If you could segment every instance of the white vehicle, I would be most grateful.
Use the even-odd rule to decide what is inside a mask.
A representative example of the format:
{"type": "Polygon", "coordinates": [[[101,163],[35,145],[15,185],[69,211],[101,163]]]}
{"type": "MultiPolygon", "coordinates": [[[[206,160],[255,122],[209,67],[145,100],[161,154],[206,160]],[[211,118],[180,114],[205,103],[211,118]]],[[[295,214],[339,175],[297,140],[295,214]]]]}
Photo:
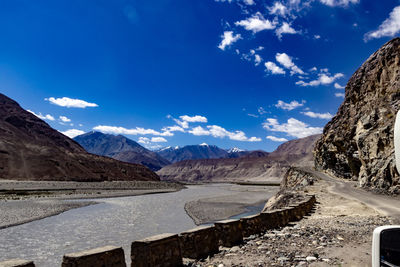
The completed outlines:
{"type": "MultiPolygon", "coordinates": [[[[372,250],[372,267],[400,267],[400,225],[388,225],[375,228],[373,233],[372,250]]],[[[400,173],[400,111],[398,111],[395,124],[394,131],[394,139],[395,153],[396,167],[398,172],[400,173]]]]}

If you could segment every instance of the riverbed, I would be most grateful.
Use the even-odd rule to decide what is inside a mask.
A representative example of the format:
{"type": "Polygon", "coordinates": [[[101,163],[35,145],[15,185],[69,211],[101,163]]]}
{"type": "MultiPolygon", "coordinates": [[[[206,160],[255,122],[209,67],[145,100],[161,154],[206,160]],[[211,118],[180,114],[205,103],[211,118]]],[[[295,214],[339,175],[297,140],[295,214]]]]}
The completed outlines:
{"type": "MultiPolygon", "coordinates": [[[[212,203],[226,203],[227,208],[235,206],[234,210],[230,213],[225,211],[223,216],[228,217],[242,213],[258,213],[262,207],[261,203],[276,193],[278,187],[256,186],[243,186],[227,184],[212,184],[204,185],[188,186],[188,188],[177,192],[116,198],[92,199],[100,204],[97,204],[70,210],[55,216],[0,230],[0,261],[13,258],[19,258],[33,260],[37,266],[60,266],[63,254],[108,245],[122,246],[125,251],[125,257],[129,258],[131,241],[162,233],[178,233],[196,227],[194,222],[185,211],[185,204],[204,199],[212,199],[212,203]]],[[[220,214],[215,214],[216,218],[222,219],[220,214]]],[[[203,205],[208,210],[210,205],[203,205]]],[[[204,209],[202,213],[207,213],[204,209]]]]}

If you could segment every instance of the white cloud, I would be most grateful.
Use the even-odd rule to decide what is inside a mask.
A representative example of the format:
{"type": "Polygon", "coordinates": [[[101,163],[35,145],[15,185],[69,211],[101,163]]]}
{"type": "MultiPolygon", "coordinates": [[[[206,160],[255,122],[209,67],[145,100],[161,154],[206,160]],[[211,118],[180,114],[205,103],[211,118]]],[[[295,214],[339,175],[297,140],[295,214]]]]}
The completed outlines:
{"type": "Polygon", "coordinates": [[[254,0],[243,0],[243,2],[247,5],[254,5],[255,4],[254,0]]]}
{"type": "Polygon", "coordinates": [[[323,128],[321,127],[311,127],[307,124],[303,122],[293,118],[288,119],[287,123],[279,124],[280,123],[276,119],[272,118],[268,118],[264,124],[263,122],[263,128],[270,131],[277,132],[281,132],[285,133],[290,136],[301,138],[316,134],[322,133],[323,128]]]}
{"type": "Polygon", "coordinates": [[[396,6],[391,12],[386,20],[384,20],[377,30],[368,32],[364,36],[364,40],[367,41],[376,38],[386,37],[388,36],[392,37],[400,32],[400,6],[396,6]]]}
{"type": "Polygon", "coordinates": [[[308,112],[300,112],[303,114],[307,116],[313,118],[326,119],[330,119],[334,116],[332,114],[328,112],[326,113],[317,113],[310,111],[306,111],[308,112]]]}
{"type": "Polygon", "coordinates": [[[273,74],[285,74],[286,72],[281,67],[277,66],[274,62],[269,61],[264,64],[266,68],[266,70],[273,74]]]}
{"type": "Polygon", "coordinates": [[[342,7],[346,7],[350,4],[358,4],[360,0],[320,0],[320,2],[328,6],[333,7],[341,6],[342,7]]]}
{"type": "Polygon", "coordinates": [[[181,127],[176,125],[174,126],[167,126],[162,128],[162,131],[167,132],[185,132],[185,130],[181,127]]]}
{"type": "Polygon", "coordinates": [[[204,127],[198,126],[196,127],[195,127],[191,130],[187,131],[190,133],[196,136],[199,136],[210,135],[210,132],[206,129],[202,128],[204,127]]]}
{"type": "Polygon", "coordinates": [[[233,31],[225,31],[221,37],[222,38],[221,42],[218,46],[221,50],[225,50],[226,47],[229,46],[240,39],[241,39],[241,35],[239,34],[233,35],[233,31]]]}
{"type": "Polygon", "coordinates": [[[259,107],[257,110],[260,115],[266,114],[267,112],[263,107],[259,107]]]}
{"type": "Polygon", "coordinates": [[[254,61],[255,66],[257,66],[263,61],[262,57],[258,54],[257,55],[256,50],[259,51],[259,50],[252,49],[246,54],[242,54],[242,56],[241,58],[247,61],[254,61]]]}
{"type": "Polygon", "coordinates": [[[309,70],[314,72],[317,71],[317,68],[315,67],[313,67],[309,70]]]}
{"type": "Polygon", "coordinates": [[[111,126],[101,125],[99,125],[95,127],[94,126],[93,130],[102,132],[103,133],[115,134],[136,135],[152,135],[167,136],[171,136],[175,135],[173,133],[168,131],[160,132],[152,129],[148,129],[137,127],[132,129],[128,129],[123,127],[111,126]]]}
{"type": "Polygon", "coordinates": [[[71,138],[73,138],[79,135],[81,135],[85,133],[84,131],[76,129],[68,129],[70,130],[62,131],[61,132],[61,133],[71,138]]]}
{"type": "Polygon", "coordinates": [[[288,11],[287,7],[281,3],[279,2],[275,2],[272,7],[268,7],[269,13],[272,15],[278,15],[283,16],[283,17],[287,15],[288,11]]]}
{"type": "Polygon", "coordinates": [[[71,122],[71,119],[67,118],[69,117],[63,116],[59,116],[59,118],[61,121],[66,123],[67,122],[71,122]]]}
{"type": "Polygon", "coordinates": [[[291,103],[285,103],[284,101],[280,100],[279,99],[276,105],[275,103],[275,107],[286,110],[292,110],[296,108],[304,106],[304,104],[307,102],[304,100],[302,100],[301,103],[295,100],[290,102],[291,103]]]}
{"type": "Polygon", "coordinates": [[[296,81],[296,85],[304,86],[312,86],[327,85],[332,83],[336,80],[343,77],[344,76],[342,73],[338,73],[332,76],[328,76],[330,75],[325,73],[320,73],[318,76],[320,77],[316,80],[313,80],[309,82],[305,82],[301,80],[297,82],[296,81]]]}
{"type": "Polygon", "coordinates": [[[346,87],[344,86],[343,86],[338,83],[334,83],[334,87],[337,89],[343,89],[346,87]]]}
{"type": "Polygon", "coordinates": [[[271,30],[276,28],[276,22],[270,21],[269,20],[264,18],[262,14],[258,12],[251,17],[234,23],[237,26],[241,26],[245,28],[246,30],[251,31],[255,33],[265,30],[271,30]]]}
{"type": "Polygon", "coordinates": [[[165,138],[161,137],[152,137],[151,140],[151,142],[167,142],[167,140],[165,138]]]}
{"type": "Polygon", "coordinates": [[[67,97],[57,98],[51,97],[49,98],[45,98],[46,101],[48,101],[53,104],[64,107],[71,108],[71,107],[76,108],[96,107],[98,107],[98,105],[94,103],[90,103],[83,100],[77,99],[72,99],[67,97]]]}
{"type": "Polygon", "coordinates": [[[253,56],[255,57],[254,60],[256,66],[258,66],[262,61],[263,60],[260,55],[256,54],[253,56]]]}
{"type": "Polygon", "coordinates": [[[336,98],[337,97],[344,98],[345,96],[345,94],[343,93],[335,93],[336,98]]]}
{"type": "Polygon", "coordinates": [[[29,112],[39,118],[43,120],[47,120],[54,121],[55,119],[52,115],[48,114],[44,115],[43,114],[39,112],[38,114],[30,110],[26,110],[29,112]]]}
{"type": "Polygon", "coordinates": [[[304,72],[297,66],[293,63],[292,58],[285,53],[277,53],[276,55],[276,59],[280,64],[286,68],[291,70],[291,75],[296,74],[304,74],[304,72]]]}
{"type": "Polygon", "coordinates": [[[178,117],[183,121],[192,122],[199,122],[206,123],[208,122],[207,118],[203,116],[197,115],[193,116],[183,115],[178,117]]]}
{"type": "MultiPolygon", "coordinates": [[[[208,121],[206,117],[198,115],[193,116],[183,115],[179,117],[180,119],[180,120],[175,118],[170,115],[167,115],[167,118],[172,119],[180,126],[176,126],[177,127],[181,126],[179,127],[182,129],[176,128],[170,128],[175,130],[171,130],[173,131],[179,131],[184,132],[183,128],[184,129],[188,129],[189,127],[189,122],[194,122],[207,123],[208,121]]],[[[169,127],[163,127],[166,129],[169,127]]]]}
{"type": "Polygon", "coordinates": [[[314,39],[318,40],[319,39],[322,37],[319,35],[314,35],[314,39]]]}
{"type": "Polygon", "coordinates": [[[189,131],[189,133],[190,133],[197,136],[212,136],[216,138],[223,138],[227,137],[232,140],[238,141],[242,141],[255,142],[261,141],[261,139],[256,137],[252,137],[248,138],[243,131],[237,131],[231,132],[220,126],[216,125],[209,125],[206,129],[200,126],[198,126],[189,131]]]}
{"type": "Polygon", "coordinates": [[[284,142],[289,141],[285,138],[280,138],[273,136],[267,136],[266,138],[272,141],[277,142],[284,142]]]}
{"type": "Polygon", "coordinates": [[[282,34],[295,34],[300,33],[293,28],[292,28],[290,24],[286,22],[282,22],[284,23],[278,28],[277,28],[275,32],[279,40],[281,40],[282,36],[282,34]]]}
{"type": "Polygon", "coordinates": [[[251,117],[258,118],[259,116],[255,114],[248,113],[247,115],[251,117]]]}

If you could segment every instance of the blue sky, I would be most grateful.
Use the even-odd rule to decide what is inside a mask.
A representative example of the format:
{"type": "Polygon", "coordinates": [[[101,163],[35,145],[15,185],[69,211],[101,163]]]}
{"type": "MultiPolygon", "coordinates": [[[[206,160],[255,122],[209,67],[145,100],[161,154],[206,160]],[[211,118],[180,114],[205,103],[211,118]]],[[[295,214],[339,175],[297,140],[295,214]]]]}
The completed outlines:
{"type": "Polygon", "coordinates": [[[348,0],[290,0],[272,1],[250,0],[168,0],[148,1],[144,0],[86,1],[68,0],[51,1],[9,0],[0,3],[0,91],[19,102],[22,106],[41,117],[54,128],[71,136],[95,129],[108,133],[123,134],[149,148],[203,143],[214,144],[224,148],[234,147],[271,151],[284,141],[319,133],[343,101],[344,86],[356,69],[377,49],[400,32],[400,1],[348,0]]]}

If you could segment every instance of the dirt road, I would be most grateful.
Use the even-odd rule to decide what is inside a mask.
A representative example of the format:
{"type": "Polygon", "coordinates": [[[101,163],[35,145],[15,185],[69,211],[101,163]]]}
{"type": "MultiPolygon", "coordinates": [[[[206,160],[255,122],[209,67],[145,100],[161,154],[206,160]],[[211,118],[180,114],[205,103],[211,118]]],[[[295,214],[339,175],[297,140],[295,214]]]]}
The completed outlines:
{"type": "Polygon", "coordinates": [[[388,196],[382,195],[367,191],[357,187],[356,182],[352,181],[347,181],[340,179],[334,178],[327,174],[317,171],[310,169],[303,169],[309,172],[325,181],[329,184],[328,190],[332,193],[340,195],[346,198],[356,200],[361,202],[374,209],[380,213],[384,215],[393,217],[400,220],[400,198],[398,197],[388,196]]]}

